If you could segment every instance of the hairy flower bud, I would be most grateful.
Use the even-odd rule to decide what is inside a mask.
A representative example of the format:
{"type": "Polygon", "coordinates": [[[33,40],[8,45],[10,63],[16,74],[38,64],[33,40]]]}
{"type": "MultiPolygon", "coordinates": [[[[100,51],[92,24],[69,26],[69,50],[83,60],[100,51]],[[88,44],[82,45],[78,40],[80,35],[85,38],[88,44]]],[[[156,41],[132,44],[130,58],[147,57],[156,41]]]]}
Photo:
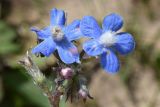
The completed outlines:
{"type": "Polygon", "coordinates": [[[28,72],[28,74],[32,76],[34,81],[36,82],[34,83],[41,84],[46,80],[44,79],[46,79],[42,72],[40,71],[38,67],[34,62],[32,58],[30,53],[27,51],[26,56],[22,58],[19,62],[19,65],[20,63],[23,67],[24,65],[24,67],[28,72]]]}
{"type": "Polygon", "coordinates": [[[84,102],[86,102],[87,98],[92,99],[94,98],[91,96],[90,95],[86,85],[81,85],[81,87],[78,92],[78,96],[83,99],[84,102]]]}
{"type": "Polygon", "coordinates": [[[61,69],[60,73],[62,77],[63,76],[65,79],[69,79],[74,75],[74,71],[70,68],[69,67],[61,69]]]}
{"type": "Polygon", "coordinates": [[[81,99],[86,99],[88,97],[88,93],[85,91],[87,90],[81,89],[78,91],[79,97],[83,98],[81,99]]]}

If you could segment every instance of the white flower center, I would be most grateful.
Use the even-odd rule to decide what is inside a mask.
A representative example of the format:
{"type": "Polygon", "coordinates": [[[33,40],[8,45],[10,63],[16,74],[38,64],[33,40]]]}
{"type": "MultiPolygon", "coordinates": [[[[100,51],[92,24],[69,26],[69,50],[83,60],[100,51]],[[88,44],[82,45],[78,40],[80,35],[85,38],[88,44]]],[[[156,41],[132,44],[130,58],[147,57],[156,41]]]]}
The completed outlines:
{"type": "Polygon", "coordinates": [[[111,46],[116,43],[115,32],[107,31],[109,32],[105,32],[105,33],[101,35],[100,39],[100,43],[108,47],[111,46]]]}
{"type": "Polygon", "coordinates": [[[62,40],[64,36],[64,34],[61,29],[60,27],[56,26],[52,28],[52,35],[55,40],[58,41],[62,40]]]}

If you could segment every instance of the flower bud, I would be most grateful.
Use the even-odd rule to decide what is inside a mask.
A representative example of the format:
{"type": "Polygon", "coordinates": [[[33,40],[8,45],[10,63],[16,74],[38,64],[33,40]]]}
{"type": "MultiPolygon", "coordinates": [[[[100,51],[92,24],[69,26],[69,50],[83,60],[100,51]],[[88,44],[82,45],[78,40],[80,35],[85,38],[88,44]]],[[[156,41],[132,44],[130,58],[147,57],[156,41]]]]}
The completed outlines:
{"type": "Polygon", "coordinates": [[[74,75],[74,71],[70,68],[69,67],[61,69],[60,73],[62,77],[63,76],[65,79],[69,79],[74,75]]]}
{"type": "Polygon", "coordinates": [[[83,99],[87,99],[88,95],[88,92],[86,90],[82,89],[80,89],[78,93],[79,94],[79,98],[80,97],[83,99]]]}
{"type": "Polygon", "coordinates": [[[81,87],[78,92],[78,96],[83,99],[84,102],[86,102],[87,98],[92,99],[93,99],[92,95],[91,97],[88,90],[86,86],[87,85],[81,85],[81,87]]]}
{"type": "Polygon", "coordinates": [[[19,62],[19,64],[20,64],[25,67],[25,68],[28,72],[29,75],[31,75],[36,84],[41,84],[47,79],[45,77],[38,67],[34,62],[31,56],[31,53],[27,51],[26,56],[22,58],[19,62]]]}

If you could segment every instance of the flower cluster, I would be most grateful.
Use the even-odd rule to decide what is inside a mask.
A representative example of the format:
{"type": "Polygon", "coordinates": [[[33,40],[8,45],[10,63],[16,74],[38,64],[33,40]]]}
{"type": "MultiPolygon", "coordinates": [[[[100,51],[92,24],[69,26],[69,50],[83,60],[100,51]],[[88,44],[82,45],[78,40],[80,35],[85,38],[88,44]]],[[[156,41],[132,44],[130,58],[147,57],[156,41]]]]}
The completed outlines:
{"type": "MultiPolygon", "coordinates": [[[[117,14],[113,13],[110,14],[104,18],[102,25],[102,30],[99,26],[95,18],[91,16],[85,16],[80,20],[74,20],[71,24],[67,25],[66,24],[66,16],[64,11],[63,10],[54,9],[51,10],[50,15],[51,19],[50,20],[50,25],[42,29],[38,29],[34,27],[30,29],[33,31],[37,34],[39,40],[41,40],[41,41],[37,46],[32,49],[32,53],[34,54],[38,54],[38,53],[42,54],[47,57],[56,52],[57,52],[59,56],[61,61],[65,63],[65,64],[80,63],[80,56],[77,48],[74,44],[73,41],[83,37],[88,38],[86,37],[90,38],[82,44],[84,52],[90,56],[100,56],[100,62],[104,70],[109,73],[115,73],[119,71],[120,65],[120,63],[116,55],[116,53],[118,53],[122,55],[125,55],[133,51],[135,47],[135,42],[131,34],[130,34],[126,32],[116,33],[123,25],[123,20],[121,16],[117,14]]],[[[65,75],[65,71],[64,69],[64,74],[62,75],[65,75]]]]}

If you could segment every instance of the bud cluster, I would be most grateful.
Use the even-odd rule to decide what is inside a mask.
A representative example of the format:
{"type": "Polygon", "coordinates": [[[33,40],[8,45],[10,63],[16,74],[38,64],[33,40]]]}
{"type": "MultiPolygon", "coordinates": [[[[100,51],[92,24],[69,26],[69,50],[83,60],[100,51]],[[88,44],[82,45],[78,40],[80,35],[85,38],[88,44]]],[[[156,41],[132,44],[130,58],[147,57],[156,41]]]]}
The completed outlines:
{"type": "Polygon", "coordinates": [[[58,85],[57,90],[58,90],[62,93],[64,94],[62,94],[66,99],[66,100],[70,99],[71,101],[78,99],[76,100],[81,99],[85,102],[88,99],[86,98],[94,99],[90,96],[89,91],[87,87],[87,81],[85,77],[79,73],[81,71],[75,66],[76,67],[71,66],[73,67],[66,66],[68,67],[63,67],[59,69],[56,69],[57,74],[58,74],[55,83],[56,81],[57,87],[58,85]]]}

